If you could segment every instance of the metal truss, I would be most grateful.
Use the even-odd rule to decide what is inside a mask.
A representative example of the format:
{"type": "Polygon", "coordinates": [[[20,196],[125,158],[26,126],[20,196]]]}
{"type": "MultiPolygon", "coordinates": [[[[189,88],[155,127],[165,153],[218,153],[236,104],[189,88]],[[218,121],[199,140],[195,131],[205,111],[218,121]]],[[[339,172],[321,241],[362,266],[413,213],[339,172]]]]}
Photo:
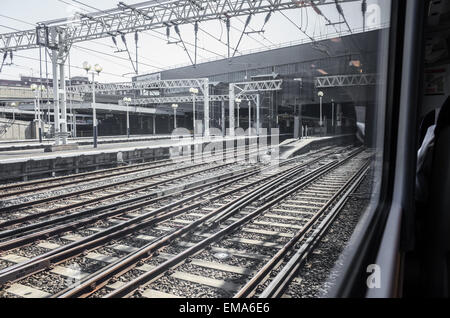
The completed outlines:
{"type": "MultiPolygon", "coordinates": [[[[184,88],[199,87],[202,92],[204,92],[207,85],[209,85],[209,80],[206,78],[201,78],[197,79],[185,79],[163,80],[141,81],[132,82],[110,83],[95,83],[95,89],[96,93],[114,92],[121,91],[143,90],[164,89],[177,89],[184,88]]],[[[82,85],[67,86],[67,92],[83,94],[84,93],[92,93],[92,84],[84,84],[82,85]]]]}
{"type": "Polygon", "coordinates": [[[315,77],[315,88],[327,88],[340,87],[363,86],[376,85],[378,82],[378,74],[357,74],[353,75],[341,75],[331,76],[315,77]]]}
{"type": "MultiPolygon", "coordinates": [[[[66,44],[92,40],[112,36],[160,28],[173,25],[188,24],[217,19],[225,19],[235,16],[247,16],[251,14],[265,13],[275,11],[322,5],[335,4],[334,0],[301,1],[287,0],[261,0],[257,1],[251,0],[212,0],[206,1],[184,0],[175,1],[171,0],[162,0],[158,1],[148,1],[131,5],[119,4],[117,8],[86,14],[79,14],[75,17],[43,22],[35,29],[4,34],[0,34],[0,51],[13,51],[37,48],[41,45],[56,49],[61,43],[49,36],[51,32],[65,33],[64,40],[66,44]]],[[[353,2],[358,0],[340,0],[340,2],[353,2]]]]}
{"type": "MultiPolygon", "coordinates": [[[[193,96],[171,96],[169,97],[156,97],[140,98],[132,99],[130,105],[140,105],[159,104],[182,103],[192,103],[193,99],[193,96]]],[[[216,102],[229,101],[229,95],[209,95],[209,102],[216,102]]],[[[240,98],[247,101],[255,99],[255,95],[241,95],[240,98]]],[[[204,96],[200,95],[196,95],[196,102],[204,102],[204,96]]]]}
{"type": "Polygon", "coordinates": [[[254,81],[250,82],[234,83],[230,84],[230,87],[233,87],[239,90],[239,93],[235,94],[237,95],[235,96],[240,98],[243,94],[253,92],[259,92],[270,91],[281,90],[283,81],[281,80],[268,80],[264,81],[254,81]]]}
{"type": "MultiPolygon", "coordinates": [[[[234,83],[229,83],[229,132],[231,136],[234,136],[235,122],[235,103],[238,97],[240,100],[242,96],[249,93],[256,93],[254,99],[256,106],[256,127],[257,133],[259,136],[260,122],[260,99],[258,93],[262,92],[277,91],[282,89],[283,80],[266,80],[262,81],[257,81],[234,83]]],[[[248,110],[251,110],[250,106],[248,110]]]]}

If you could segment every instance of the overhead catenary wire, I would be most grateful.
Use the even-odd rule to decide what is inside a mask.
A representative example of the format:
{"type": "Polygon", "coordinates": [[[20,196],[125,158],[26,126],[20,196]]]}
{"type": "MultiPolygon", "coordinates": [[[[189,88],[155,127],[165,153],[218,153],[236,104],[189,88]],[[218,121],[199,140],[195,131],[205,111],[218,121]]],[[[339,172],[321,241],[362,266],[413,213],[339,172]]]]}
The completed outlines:
{"type": "MultiPolygon", "coordinates": [[[[71,0],[77,3],[85,6],[89,8],[98,11],[103,12],[105,11],[94,7],[90,5],[84,4],[83,2],[75,0],[71,0]]],[[[198,47],[198,49],[200,49],[206,52],[211,53],[218,56],[222,57],[224,56],[216,52],[210,50],[203,47],[198,47]]],[[[185,49],[187,45],[192,46],[190,47],[195,47],[195,45],[189,42],[185,41],[184,42],[184,48],[183,45],[176,44],[176,45],[181,47],[181,48],[185,49]]],[[[145,32],[144,30],[142,33],[142,34],[155,37],[161,39],[161,38],[145,32]]],[[[156,30],[148,30],[155,33],[161,34],[162,33],[156,30]]],[[[172,39],[177,39],[174,37],[169,37],[172,39]]],[[[198,55],[199,57],[203,58],[205,58],[200,55],[198,55]]],[[[189,50],[187,51],[192,53],[192,51],[189,50]]]]}
{"type": "Polygon", "coordinates": [[[315,42],[315,39],[308,34],[291,19],[281,11],[279,12],[290,22],[306,36],[313,42],[315,42]]]}
{"type": "Polygon", "coordinates": [[[243,29],[241,35],[235,48],[233,53],[232,57],[234,57],[244,35],[246,30],[250,23],[252,15],[250,13],[247,18],[243,29]]]}
{"type": "MultiPolygon", "coordinates": [[[[17,54],[14,55],[17,57],[31,60],[38,61],[40,60],[37,58],[30,57],[17,54]]],[[[126,78],[125,76],[108,72],[103,71],[102,73],[108,75],[122,78],[126,78]]],[[[84,70],[82,67],[76,66],[72,66],[72,67],[77,69],[84,70]]],[[[50,60],[45,62],[51,64],[50,60]]]]}
{"type": "Polygon", "coordinates": [[[0,17],[2,17],[19,22],[30,25],[34,27],[35,27],[35,24],[33,24],[29,22],[19,19],[15,18],[2,14],[0,14],[0,17]]]}
{"type": "MultiPolygon", "coordinates": [[[[118,59],[127,60],[127,61],[129,60],[118,56],[117,56],[103,52],[97,51],[92,49],[79,47],[80,46],[73,45],[73,47],[75,47],[105,55],[113,57],[118,59]]],[[[35,26],[35,24],[16,18],[15,18],[1,14],[0,15],[0,16],[23,23],[30,25],[35,26]]],[[[154,65],[144,64],[146,63],[140,63],[146,66],[151,67],[155,69],[163,69],[160,67],[158,67],[154,65]]],[[[108,75],[117,76],[123,77],[123,76],[111,73],[107,73],[108,75]]],[[[7,27],[16,31],[21,31],[15,28],[7,27]]],[[[102,43],[97,42],[93,42],[100,45],[107,45],[102,43]]],[[[27,58],[29,57],[24,57],[24,56],[16,55],[23,58],[27,58]]],[[[33,60],[40,61],[39,59],[35,59],[29,58],[33,60]]],[[[64,1],[58,0],[59,1],[66,3],[64,1]]],[[[107,74],[105,71],[104,74],[107,74]]]]}

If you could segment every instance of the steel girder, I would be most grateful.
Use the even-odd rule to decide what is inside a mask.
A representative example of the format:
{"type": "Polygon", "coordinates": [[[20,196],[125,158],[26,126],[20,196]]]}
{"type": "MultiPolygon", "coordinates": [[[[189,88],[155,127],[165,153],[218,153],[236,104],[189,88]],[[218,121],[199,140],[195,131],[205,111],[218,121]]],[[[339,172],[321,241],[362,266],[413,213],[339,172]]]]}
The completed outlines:
{"type": "MultiPolygon", "coordinates": [[[[131,104],[134,105],[140,105],[159,104],[182,103],[192,103],[194,97],[190,96],[172,96],[168,97],[156,97],[140,98],[132,99],[131,104]]],[[[215,102],[222,101],[229,101],[229,95],[209,95],[209,101],[215,102]]],[[[243,100],[254,100],[255,96],[253,95],[243,95],[239,97],[243,100]]],[[[196,102],[204,102],[204,96],[200,95],[196,95],[196,102]]]]}
{"type": "Polygon", "coordinates": [[[281,90],[283,81],[281,80],[268,80],[264,81],[257,81],[249,82],[235,83],[229,84],[240,91],[236,94],[237,95],[235,96],[240,98],[243,94],[254,92],[259,92],[270,91],[281,90]]]}
{"type": "Polygon", "coordinates": [[[377,85],[379,76],[376,74],[357,74],[353,75],[339,75],[331,76],[315,77],[315,88],[326,88],[341,87],[362,86],[377,85]]]}
{"type": "MultiPolygon", "coordinates": [[[[105,92],[126,91],[137,90],[160,89],[174,89],[196,87],[200,88],[201,91],[204,92],[204,88],[209,82],[209,80],[205,78],[201,78],[197,79],[184,79],[164,80],[142,81],[132,82],[110,83],[95,83],[95,89],[96,93],[105,92]]],[[[74,93],[92,93],[92,84],[85,84],[81,85],[67,86],[67,92],[74,93]]]]}
{"type": "MultiPolygon", "coordinates": [[[[224,19],[235,16],[246,16],[254,14],[305,7],[314,7],[320,5],[336,4],[334,0],[297,1],[293,0],[217,0],[202,1],[186,0],[170,0],[153,0],[131,5],[119,4],[117,8],[86,14],[78,14],[74,17],[43,22],[35,29],[4,34],[0,34],[0,51],[15,51],[36,48],[40,45],[55,48],[62,43],[54,43],[48,33],[51,28],[56,28],[57,32],[65,33],[65,41],[71,44],[111,36],[165,27],[173,25],[188,24],[217,19],[224,19]]],[[[352,2],[358,0],[340,0],[340,2],[352,2]]]]}
{"type": "Polygon", "coordinates": [[[234,111],[236,98],[241,98],[245,94],[251,93],[255,93],[256,115],[257,118],[256,123],[257,135],[259,135],[260,125],[260,105],[259,92],[277,91],[282,89],[283,80],[267,80],[263,81],[257,81],[234,83],[230,83],[229,86],[229,134],[234,137],[235,123],[235,116],[234,111]],[[237,89],[239,92],[235,93],[237,89]]]}

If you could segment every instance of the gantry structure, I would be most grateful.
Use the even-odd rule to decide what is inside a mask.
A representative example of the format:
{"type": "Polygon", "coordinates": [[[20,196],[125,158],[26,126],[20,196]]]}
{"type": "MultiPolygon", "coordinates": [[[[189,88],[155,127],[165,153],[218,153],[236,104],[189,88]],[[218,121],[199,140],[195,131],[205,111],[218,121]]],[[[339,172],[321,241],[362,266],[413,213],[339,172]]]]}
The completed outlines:
{"type": "MultiPolygon", "coordinates": [[[[249,22],[252,15],[267,13],[266,20],[276,11],[310,7],[319,15],[325,17],[319,7],[325,5],[335,5],[339,9],[340,3],[360,1],[358,0],[311,0],[307,1],[285,0],[212,0],[206,1],[184,0],[152,0],[130,5],[120,1],[116,8],[85,14],[80,13],[75,17],[59,19],[38,23],[35,29],[0,34],[0,52],[8,52],[46,47],[50,50],[53,78],[53,83],[61,83],[53,86],[55,123],[55,139],[57,145],[60,141],[67,142],[63,136],[67,134],[67,99],[66,94],[68,90],[65,85],[65,63],[72,45],[76,43],[109,37],[122,36],[126,34],[155,29],[173,27],[182,41],[178,26],[185,24],[194,24],[197,31],[199,23],[212,20],[222,20],[226,22],[227,32],[228,57],[231,58],[229,37],[230,31],[230,19],[234,17],[245,16],[249,22]]],[[[234,110],[230,113],[233,118],[230,122],[230,131],[234,131],[234,110]]],[[[206,106],[210,102],[207,93],[204,92],[206,106]]],[[[230,111],[234,101],[234,95],[230,95],[230,111]]],[[[244,27],[242,35],[246,32],[244,27]]],[[[205,116],[209,111],[205,111],[205,116]]]]}

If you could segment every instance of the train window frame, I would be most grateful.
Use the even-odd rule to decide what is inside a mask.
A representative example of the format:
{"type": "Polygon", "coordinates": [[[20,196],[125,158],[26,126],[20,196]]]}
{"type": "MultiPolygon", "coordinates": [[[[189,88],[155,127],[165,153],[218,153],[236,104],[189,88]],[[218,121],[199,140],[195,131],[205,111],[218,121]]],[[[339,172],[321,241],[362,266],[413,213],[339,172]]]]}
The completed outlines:
{"type": "Polygon", "coordinates": [[[343,260],[342,264],[336,266],[334,270],[340,272],[337,280],[324,297],[334,298],[345,297],[363,297],[376,298],[401,296],[401,275],[402,257],[401,250],[407,249],[411,241],[412,215],[414,208],[414,179],[415,175],[418,108],[420,104],[422,81],[421,71],[423,48],[423,25],[425,8],[428,1],[412,0],[400,0],[391,2],[391,23],[389,31],[387,66],[387,78],[385,78],[386,102],[383,131],[378,131],[378,142],[382,143],[382,159],[378,162],[381,166],[379,193],[377,202],[372,202],[366,210],[356,228],[349,243],[341,256],[343,260]],[[381,283],[375,288],[369,288],[366,283],[370,273],[369,266],[376,264],[381,270],[381,283]]]}

